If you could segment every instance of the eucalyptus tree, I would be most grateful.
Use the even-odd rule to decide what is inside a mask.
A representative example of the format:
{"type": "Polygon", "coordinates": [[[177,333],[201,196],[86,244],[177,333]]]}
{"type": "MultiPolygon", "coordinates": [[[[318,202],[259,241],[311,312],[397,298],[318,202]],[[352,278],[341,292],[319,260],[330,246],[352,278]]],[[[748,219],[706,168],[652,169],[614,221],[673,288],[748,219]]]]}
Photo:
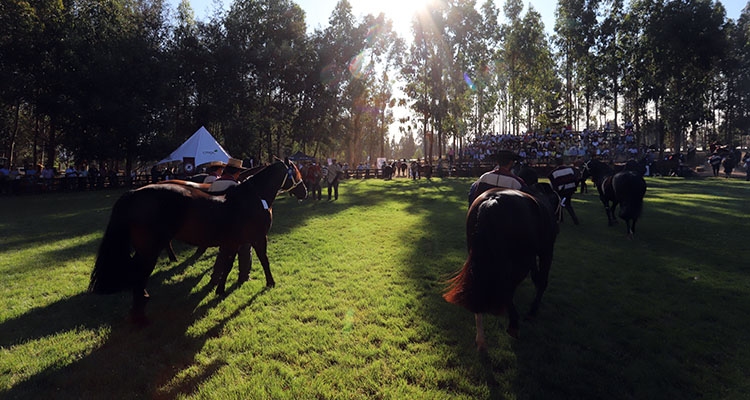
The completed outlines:
{"type": "Polygon", "coordinates": [[[232,4],[224,20],[226,32],[226,43],[218,42],[216,62],[221,64],[217,66],[226,82],[220,82],[222,98],[218,99],[222,115],[227,120],[222,125],[227,150],[234,155],[243,157],[255,155],[262,159],[270,159],[272,155],[278,155],[291,146],[292,128],[297,110],[297,95],[304,87],[300,72],[300,49],[304,48],[306,40],[304,13],[298,5],[289,0],[238,0],[232,4]],[[262,154],[254,153],[255,148],[262,149],[262,154]]]}
{"type": "Polygon", "coordinates": [[[604,0],[600,5],[602,9],[603,18],[599,26],[597,38],[597,49],[598,59],[601,66],[600,70],[603,83],[602,87],[605,95],[603,100],[611,100],[614,117],[614,130],[618,131],[620,89],[622,77],[623,65],[623,52],[621,36],[621,27],[624,13],[622,0],[604,0]]]}
{"type": "MultiPolygon", "coordinates": [[[[485,120],[483,99],[488,87],[486,76],[489,59],[489,43],[485,36],[496,33],[488,31],[490,22],[485,20],[477,10],[476,0],[455,0],[448,3],[448,7],[445,13],[445,30],[443,39],[446,43],[445,50],[451,52],[444,55],[446,72],[445,77],[445,104],[436,114],[433,126],[437,131],[437,143],[438,157],[442,157],[447,142],[446,133],[466,132],[468,126],[470,132],[478,135],[482,134],[485,120]]],[[[490,14],[493,11],[485,9],[490,14]]]]}
{"type": "Polygon", "coordinates": [[[731,143],[737,135],[746,134],[750,131],[750,7],[745,7],[737,21],[729,21],[726,26],[726,30],[728,42],[728,50],[720,65],[722,78],[720,82],[722,86],[721,93],[721,107],[724,114],[722,130],[724,134],[722,139],[726,143],[731,143]]]}
{"type": "Polygon", "coordinates": [[[717,71],[717,63],[725,55],[726,41],[723,26],[725,15],[724,8],[718,3],[714,4],[709,0],[695,0],[690,2],[676,1],[641,1],[633,3],[631,12],[642,27],[637,35],[638,43],[632,58],[646,63],[636,71],[641,85],[645,86],[641,95],[654,102],[658,120],[664,128],[657,137],[660,147],[664,147],[665,142],[676,150],[681,148],[686,128],[694,124],[703,122],[710,118],[708,107],[713,78],[717,71]]]}
{"type": "Polygon", "coordinates": [[[559,0],[556,12],[555,30],[556,34],[555,39],[561,58],[561,68],[565,81],[565,112],[567,125],[576,126],[579,119],[577,109],[577,97],[582,93],[585,103],[585,127],[588,124],[592,106],[592,98],[597,89],[599,78],[595,53],[598,0],[559,0]]]}
{"type": "Polygon", "coordinates": [[[0,156],[8,157],[8,163],[16,163],[15,155],[22,152],[23,158],[32,158],[36,162],[37,145],[41,127],[49,126],[49,116],[39,112],[39,105],[42,99],[54,98],[55,82],[49,79],[57,64],[53,58],[55,50],[65,53],[64,46],[59,46],[65,30],[64,9],[62,3],[53,0],[32,2],[21,0],[7,0],[0,3],[0,79],[3,83],[0,88],[0,156]],[[18,146],[19,141],[30,145],[18,146]]]}
{"type": "MultiPolygon", "coordinates": [[[[324,65],[320,76],[326,82],[327,90],[331,92],[336,100],[331,111],[335,117],[333,123],[337,128],[332,132],[332,142],[341,144],[345,151],[346,159],[351,165],[361,160],[364,154],[364,144],[367,138],[375,140],[381,134],[367,136],[367,130],[375,127],[378,113],[370,112],[373,101],[373,89],[376,78],[375,67],[380,49],[376,43],[382,42],[379,38],[371,42],[368,35],[378,31],[384,22],[382,14],[378,19],[368,15],[362,22],[355,21],[350,4],[347,0],[340,0],[329,18],[329,27],[324,30],[321,36],[325,43],[321,48],[320,56],[324,65]]],[[[371,39],[379,36],[374,34],[371,39]]]]}

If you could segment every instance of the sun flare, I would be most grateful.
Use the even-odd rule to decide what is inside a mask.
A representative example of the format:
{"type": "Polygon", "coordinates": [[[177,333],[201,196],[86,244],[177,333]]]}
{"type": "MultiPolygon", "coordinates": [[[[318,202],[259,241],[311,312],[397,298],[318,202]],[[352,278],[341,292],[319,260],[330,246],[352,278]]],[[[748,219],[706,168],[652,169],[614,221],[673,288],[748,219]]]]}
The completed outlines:
{"type": "Polygon", "coordinates": [[[374,1],[370,0],[349,0],[355,15],[362,15],[371,14],[376,16],[382,12],[387,18],[393,21],[395,31],[402,35],[409,34],[411,21],[415,14],[420,11],[424,10],[435,0],[378,0],[374,1]]]}

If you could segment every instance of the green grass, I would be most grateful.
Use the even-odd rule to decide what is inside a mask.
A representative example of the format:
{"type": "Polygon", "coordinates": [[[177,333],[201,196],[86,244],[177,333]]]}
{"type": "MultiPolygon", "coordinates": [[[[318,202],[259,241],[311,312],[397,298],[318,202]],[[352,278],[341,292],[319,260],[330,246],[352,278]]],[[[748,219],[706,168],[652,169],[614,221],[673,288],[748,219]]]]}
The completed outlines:
{"type": "MultiPolygon", "coordinates": [[[[269,256],[277,287],[266,291],[259,263],[255,258],[250,282],[238,287],[236,267],[230,275],[227,298],[217,298],[208,284],[215,249],[194,261],[190,246],[176,245],[180,261],[172,264],[163,256],[150,280],[149,327],[137,328],[126,321],[130,295],[94,296],[85,293],[99,241],[119,191],[0,198],[0,398],[373,399],[491,399],[741,399],[750,397],[750,334],[750,279],[747,272],[747,228],[750,224],[747,182],[736,180],[648,179],[645,210],[634,240],[626,240],[624,223],[608,228],[603,209],[593,191],[573,199],[582,225],[562,224],[547,293],[537,319],[522,322],[519,341],[504,334],[505,318],[487,318],[489,353],[480,355],[474,348],[473,315],[442,300],[445,280],[462,266],[466,253],[464,222],[469,179],[421,181],[344,181],[339,201],[297,203],[283,196],[274,206],[275,220],[269,238],[269,256]]],[[[515,297],[522,311],[528,309],[534,288],[526,280],[515,297]]]]}

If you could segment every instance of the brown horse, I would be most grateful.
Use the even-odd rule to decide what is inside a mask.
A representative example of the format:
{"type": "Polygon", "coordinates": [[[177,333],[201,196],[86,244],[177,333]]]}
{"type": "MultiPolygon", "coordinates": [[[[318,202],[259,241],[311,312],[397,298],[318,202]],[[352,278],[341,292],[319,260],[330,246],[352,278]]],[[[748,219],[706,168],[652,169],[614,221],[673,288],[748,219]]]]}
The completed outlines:
{"type": "MultiPolygon", "coordinates": [[[[198,180],[192,180],[192,176],[189,180],[169,179],[171,180],[161,181],[155,184],[178,184],[195,188],[214,196],[222,196],[226,194],[226,191],[216,192],[211,192],[210,190],[212,183],[203,183],[206,175],[202,179],[198,180]]],[[[264,165],[259,166],[244,170],[239,175],[237,180],[240,182],[250,178],[267,166],[264,165]]],[[[166,248],[166,250],[170,261],[175,262],[178,260],[171,243],[166,248]]],[[[203,255],[207,249],[206,247],[198,247],[192,257],[197,258],[203,255]]],[[[251,259],[246,257],[240,259],[241,265],[244,261],[250,263],[251,259]]],[[[219,271],[214,271],[215,276],[219,271]]],[[[246,270],[249,271],[249,266],[246,270]]]]}
{"type": "Polygon", "coordinates": [[[487,349],[481,314],[488,313],[499,315],[507,312],[509,320],[507,332],[516,339],[519,335],[519,316],[513,301],[515,290],[530,272],[537,293],[528,315],[536,315],[548,281],[548,275],[551,267],[554,243],[558,232],[559,198],[549,184],[537,184],[523,190],[499,188],[484,191],[471,205],[466,218],[466,230],[468,250],[468,257],[461,271],[451,280],[448,290],[443,296],[448,302],[460,305],[475,314],[477,334],[475,339],[479,350],[487,349]]]}
{"type": "MultiPolygon", "coordinates": [[[[111,217],[100,246],[95,265],[91,274],[89,292],[105,294],[131,289],[133,296],[132,317],[137,322],[145,322],[145,307],[149,297],[146,287],[148,279],[153,271],[159,254],[174,238],[192,245],[203,247],[220,247],[215,266],[221,273],[217,283],[217,292],[224,287],[229,270],[240,246],[250,243],[255,250],[264,270],[267,288],[276,285],[271,273],[267,253],[267,235],[272,223],[272,203],[279,192],[291,192],[299,198],[305,198],[307,191],[296,166],[278,161],[258,172],[254,176],[227,190],[225,196],[212,196],[196,188],[179,184],[153,184],[125,193],[113,206],[111,217]]],[[[250,272],[240,271],[240,279],[246,279],[250,272]]]]}

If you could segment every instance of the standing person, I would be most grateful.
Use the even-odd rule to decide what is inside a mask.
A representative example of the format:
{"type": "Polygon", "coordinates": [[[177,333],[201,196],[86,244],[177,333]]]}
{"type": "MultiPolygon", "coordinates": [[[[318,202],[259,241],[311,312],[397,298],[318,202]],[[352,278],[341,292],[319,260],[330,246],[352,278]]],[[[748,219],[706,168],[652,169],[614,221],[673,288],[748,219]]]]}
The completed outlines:
{"type": "Polygon", "coordinates": [[[45,187],[48,190],[52,190],[54,186],[54,182],[55,172],[53,168],[52,168],[48,163],[42,171],[42,175],[41,173],[44,183],[45,187]]]}
{"type": "Polygon", "coordinates": [[[312,160],[311,164],[307,166],[305,173],[305,182],[314,200],[322,200],[322,188],[320,182],[322,176],[322,171],[321,166],[317,164],[316,160],[312,160]]]}
{"type": "Polygon", "coordinates": [[[560,206],[566,209],[570,215],[575,225],[579,225],[579,221],[572,206],[572,195],[576,192],[578,182],[580,179],[580,175],[577,170],[572,167],[563,165],[563,160],[560,158],[555,160],[557,166],[548,174],[548,178],[554,190],[557,192],[561,199],[560,206]]]}
{"type": "Polygon", "coordinates": [[[514,174],[511,170],[515,162],[522,159],[516,154],[507,150],[500,150],[497,155],[498,166],[491,171],[485,173],[476,181],[471,186],[469,194],[469,205],[471,205],[476,198],[488,189],[499,187],[514,189],[520,189],[526,186],[524,180],[514,174]]]}
{"type": "Polygon", "coordinates": [[[75,184],[77,179],[78,173],[73,165],[71,164],[66,168],[65,173],[68,190],[71,190],[75,189],[75,184]]]}
{"type": "MultiPolygon", "coordinates": [[[[208,192],[224,192],[230,188],[239,184],[238,181],[240,173],[246,169],[243,166],[243,161],[238,159],[229,158],[227,164],[223,167],[221,176],[212,182],[208,192]]],[[[222,268],[216,268],[219,263],[233,263],[236,254],[238,259],[240,274],[249,274],[251,259],[251,245],[247,243],[240,246],[236,253],[229,253],[220,251],[218,255],[213,269],[212,282],[220,278],[216,275],[217,271],[222,271],[222,268]]],[[[239,278],[247,280],[247,275],[239,278]]]]}
{"type": "Polygon", "coordinates": [[[224,162],[218,161],[213,161],[208,165],[207,172],[208,176],[205,177],[203,183],[212,183],[222,176],[225,166],[224,162]]]}
{"type": "Polygon", "coordinates": [[[716,152],[715,152],[711,154],[711,155],[708,159],[708,163],[711,165],[714,178],[719,176],[719,172],[722,161],[722,157],[716,152]]]}
{"type": "Polygon", "coordinates": [[[735,168],[736,164],[736,162],[731,154],[728,154],[724,159],[722,162],[723,168],[724,166],[724,171],[726,178],[730,178],[734,168],[735,168]]]}
{"type": "Polygon", "coordinates": [[[341,166],[337,163],[336,159],[332,159],[332,163],[328,166],[326,179],[328,192],[328,201],[331,201],[332,188],[334,193],[334,200],[338,200],[338,194],[339,182],[343,174],[343,170],[341,166]]]}
{"type": "Polygon", "coordinates": [[[743,159],[743,165],[746,171],[746,181],[750,181],[750,151],[747,151],[743,159]]]}

